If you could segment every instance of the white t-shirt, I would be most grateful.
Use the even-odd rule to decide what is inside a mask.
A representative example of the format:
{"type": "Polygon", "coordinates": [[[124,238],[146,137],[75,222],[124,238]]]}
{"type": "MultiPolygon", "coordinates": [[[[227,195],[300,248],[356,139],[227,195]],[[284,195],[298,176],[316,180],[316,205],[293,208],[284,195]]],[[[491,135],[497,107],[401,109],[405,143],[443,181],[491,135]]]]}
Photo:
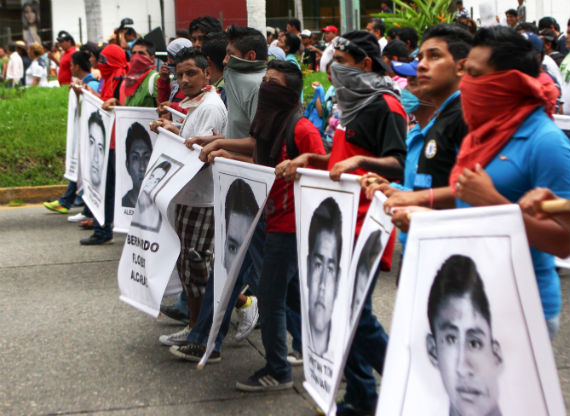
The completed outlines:
{"type": "MultiPolygon", "coordinates": [[[[189,138],[199,136],[211,136],[214,132],[218,135],[225,135],[227,123],[227,109],[215,89],[213,89],[205,94],[202,102],[186,116],[180,130],[180,136],[184,138],[189,138]]],[[[173,200],[177,203],[182,203],[194,207],[211,207],[214,203],[214,198],[213,179],[211,166],[207,166],[200,171],[178,194],[173,200]]]]}
{"type": "Polygon", "coordinates": [[[6,79],[11,80],[15,83],[18,83],[23,78],[24,74],[23,66],[23,62],[20,56],[17,52],[13,52],[10,57],[7,68],[6,79]]]}
{"type": "Polygon", "coordinates": [[[545,54],[542,63],[546,68],[549,73],[556,79],[559,85],[562,85],[562,81],[563,81],[561,72],[558,66],[554,60],[549,56],[545,54]]]}
{"type": "Polygon", "coordinates": [[[388,43],[387,39],[383,36],[378,41],[378,42],[380,49],[381,54],[384,48],[387,44],[388,43]]]}
{"type": "Polygon", "coordinates": [[[48,85],[47,72],[47,67],[40,65],[40,61],[41,57],[33,60],[31,64],[28,68],[25,73],[26,78],[25,81],[28,87],[32,85],[35,76],[40,79],[37,85],[41,87],[45,87],[48,85]]]}

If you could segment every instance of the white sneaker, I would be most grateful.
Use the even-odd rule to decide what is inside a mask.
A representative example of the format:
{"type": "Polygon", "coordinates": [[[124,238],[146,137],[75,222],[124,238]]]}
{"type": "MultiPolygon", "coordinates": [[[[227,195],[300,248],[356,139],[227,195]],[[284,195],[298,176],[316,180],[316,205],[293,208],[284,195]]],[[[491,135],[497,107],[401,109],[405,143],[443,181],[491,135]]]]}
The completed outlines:
{"type": "Polygon", "coordinates": [[[293,350],[287,354],[287,361],[289,362],[291,366],[301,366],[303,363],[303,357],[301,353],[297,351],[293,350]]]}
{"type": "Polygon", "coordinates": [[[81,212],[77,214],[72,216],[69,216],[68,219],[69,222],[75,223],[83,221],[87,219],[89,219],[90,218],[84,215],[81,212]]]}
{"type": "Polygon", "coordinates": [[[187,338],[191,331],[191,329],[189,326],[185,326],[183,329],[175,333],[168,335],[162,335],[158,338],[160,343],[166,346],[181,345],[185,345],[187,342],[187,338]]]}
{"type": "Polygon", "coordinates": [[[258,302],[256,297],[251,296],[251,305],[245,308],[241,308],[237,310],[238,315],[239,319],[237,331],[235,335],[235,340],[240,341],[246,338],[252,331],[255,327],[259,317],[258,308],[258,302]]]}

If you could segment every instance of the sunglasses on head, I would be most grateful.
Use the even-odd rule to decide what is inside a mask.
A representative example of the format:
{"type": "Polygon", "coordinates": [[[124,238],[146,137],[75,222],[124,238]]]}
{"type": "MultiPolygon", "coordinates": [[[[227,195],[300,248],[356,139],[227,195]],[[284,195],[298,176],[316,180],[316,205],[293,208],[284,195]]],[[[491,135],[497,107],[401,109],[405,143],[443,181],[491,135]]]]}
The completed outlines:
{"type": "Polygon", "coordinates": [[[349,40],[340,36],[334,49],[344,52],[348,52],[354,55],[363,57],[367,57],[368,55],[364,50],[349,40]]]}

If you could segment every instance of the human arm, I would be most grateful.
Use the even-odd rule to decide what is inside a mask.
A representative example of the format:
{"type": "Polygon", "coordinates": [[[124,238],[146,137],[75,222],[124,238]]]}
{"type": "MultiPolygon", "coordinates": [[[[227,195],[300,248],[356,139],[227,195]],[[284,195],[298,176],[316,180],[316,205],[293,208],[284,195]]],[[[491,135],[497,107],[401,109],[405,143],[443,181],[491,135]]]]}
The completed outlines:
{"type": "Polygon", "coordinates": [[[212,163],[216,157],[222,157],[249,163],[253,163],[253,157],[241,154],[234,153],[227,151],[223,149],[219,149],[208,153],[207,158],[207,162],[212,163]]]}
{"type": "Polygon", "coordinates": [[[391,156],[381,157],[377,158],[368,156],[356,155],[335,164],[330,172],[331,179],[336,181],[340,180],[340,175],[343,173],[348,173],[360,168],[370,171],[392,178],[401,178],[403,173],[403,168],[399,161],[395,157],[391,156]]]}
{"type": "Polygon", "coordinates": [[[203,147],[200,155],[200,159],[205,162],[209,160],[210,153],[220,150],[223,150],[234,154],[238,154],[252,160],[253,151],[255,147],[256,140],[252,137],[245,137],[247,138],[234,139],[220,138],[207,144],[203,147]]]}
{"type": "Polygon", "coordinates": [[[275,176],[282,177],[287,180],[295,180],[297,176],[297,168],[305,168],[309,166],[322,170],[326,170],[328,165],[330,154],[304,153],[292,160],[286,160],[278,164],[275,168],[275,176]]]}
{"type": "Polygon", "coordinates": [[[117,98],[113,97],[104,102],[101,107],[103,110],[108,111],[112,110],[113,108],[114,107],[119,105],[119,102],[117,98]]]}

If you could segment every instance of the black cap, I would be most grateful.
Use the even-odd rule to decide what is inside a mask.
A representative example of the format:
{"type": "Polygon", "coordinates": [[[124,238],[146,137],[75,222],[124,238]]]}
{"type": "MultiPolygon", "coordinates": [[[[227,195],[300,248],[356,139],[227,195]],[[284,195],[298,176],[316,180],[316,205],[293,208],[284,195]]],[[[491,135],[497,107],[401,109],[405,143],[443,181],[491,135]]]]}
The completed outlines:
{"type": "Polygon", "coordinates": [[[72,41],[74,40],[72,36],[66,31],[63,31],[63,30],[59,32],[56,40],[59,42],[71,40],[72,41]]]}
{"type": "Polygon", "coordinates": [[[371,58],[374,63],[376,63],[376,67],[383,72],[390,72],[391,70],[386,63],[382,60],[377,38],[373,34],[366,31],[352,31],[342,35],[342,38],[349,40],[351,44],[356,46],[366,53],[367,56],[371,58]]]}
{"type": "Polygon", "coordinates": [[[402,41],[397,39],[392,39],[394,40],[389,41],[382,51],[382,55],[385,56],[395,57],[402,58],[406,58],[410,55],[406,44],[402,41]]]}
{"type": "Polygon", "coordinates": [[[540,31],[539,35],[545,40],[551,42],[557,40],[557,36],[555,32],[551,29],[544,29],[540,31]]]}

